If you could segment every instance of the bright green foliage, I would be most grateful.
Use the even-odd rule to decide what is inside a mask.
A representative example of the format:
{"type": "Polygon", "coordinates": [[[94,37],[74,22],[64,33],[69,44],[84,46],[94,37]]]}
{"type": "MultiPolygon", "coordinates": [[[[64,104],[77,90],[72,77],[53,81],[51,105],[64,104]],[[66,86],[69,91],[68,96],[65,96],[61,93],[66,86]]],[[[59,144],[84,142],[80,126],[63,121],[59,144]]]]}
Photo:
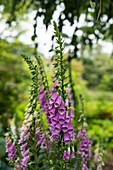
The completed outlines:
{"type": "Polygon", "coordinates": [[[26,91],[28,90],[28,86],[30,82],[30,75],[28,69],[22,59],[20,55],[21,50],[27,53],[27,52],[31,53],[32,50],[28,50],[28,46],[25,46],[21,43],[17,41],[12,43],[9,43],[4,40],[0,40],[0,52],[1,50],[0,59],[0,91],[3,93],[0,93],[0,122],[5,129],[8,127],[8,119],[12,118],[13,114],[17,111],[19,115],[19,110],[18,110],[15,108],[19,105],[18,104],[23,102],[23,106],[22,106],[21,110],[24,110],[25,108],[26,98],[27,96],[26,91]],[[26,87],[27,85],[27,89],[26,87]]]}
{"type": "Polygon", "coordinates": [[[113,61],[109,56],[101,54],[97,54],[99,55],[94,56],[93,55],[94,59],[85,59],[83,60],[84,66],[83,78],[88,81],[87,86],[93,88],[97,88],[97,87],[101,89],[101,90],[112,91],[113,91],[113,61]]]}

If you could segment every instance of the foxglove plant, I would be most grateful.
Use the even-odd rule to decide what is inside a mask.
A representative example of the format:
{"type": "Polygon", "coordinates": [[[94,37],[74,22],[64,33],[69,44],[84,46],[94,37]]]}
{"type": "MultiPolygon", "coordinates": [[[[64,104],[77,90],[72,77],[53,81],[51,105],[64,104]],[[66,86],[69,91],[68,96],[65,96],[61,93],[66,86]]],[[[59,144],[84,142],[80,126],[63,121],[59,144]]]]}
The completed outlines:
{"type": "Polygon", "coordinates": [[[77,135],[77,139],[80,139],[81,143],[80,141],[80,148],[78,149],[78,153],[80,154],[82,162],[81,160],[81,166],[83,170],[89,170],[89,168],[87,166],[87,162],[90,156],[91,156],[90,145],[91,147],[91,142],[89,138],[87,136],[86,128],[85,128],[88,124],[86,123],[86,119],[84,113],[84,105],[82,96],[80,96],[81,106],[81,113],[80,117],[78,121],[82,123],[82,125],[77,129],[79,130],[77,135]]]}
{"type": "MultiPolygon", "coordinates": [[[[55,71],[51,77],[52,84],[50,88],[49,86],[44,68],[43,63],[39,55],[35,54],[35,65],[29,57],[22,55],[25,60],[29,66],[29,68],[33,77],[32,78],[33,83],[32,86],[26,111],[24,115],[24,120],[20,129],[20,138],[15,142],[10,139],[8,135],[6,137],[6,149],[9,158],[13,163],[15,170],[28,169],[34,170],[39,169],[49,169],[54,168],[63,170],[64,169],[79,169],[88,170],[87,163],[91,153],[89,147],[91,146],[91,142],[87,136],[85,127],[86,125],[84,116],[80,115],[80,119],[82,123],[79,129],[74,129],[72,119],[76,120],[74,117],[73,111],[75,105],[73,99],[72,90],[68,87],[68,83],[66,77],[66,68],[65,63],[63,57],[63,43],[61,35],[55,22],[54,23],[54,27],[56,40],[58,45],[55,49],[56,54],[54,58],[55,58],[54,67],[55,71]],[[46,115],[48,126],[44,126],[43,117],[45,115],[46,115]],[[79,163],[77,162],[79,158],[79,163]],[[77,133],[73,132],[76,131],[77,133]]],[[[74,123],[77,125],[77,122],[74,123]]]]}

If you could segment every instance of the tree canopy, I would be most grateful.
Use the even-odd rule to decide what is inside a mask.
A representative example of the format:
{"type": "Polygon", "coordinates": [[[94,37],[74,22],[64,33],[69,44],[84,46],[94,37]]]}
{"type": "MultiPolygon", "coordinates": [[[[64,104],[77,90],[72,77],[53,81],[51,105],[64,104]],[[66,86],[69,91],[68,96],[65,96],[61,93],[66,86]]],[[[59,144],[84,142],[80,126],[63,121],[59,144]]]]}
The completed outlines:
{"type": "MultiPolygon", "coordinates": [[[[77,53],[79,49],[78,43],[79,45],[80,43],[80,48],[84,50],[84,46],[88,44],[91,48],[94,42],[93,39],[100,40],[98,39],[102,39],[104,40],[109,38],[109,39],[113,40],[113,18],[112,20],[113,12],[113,1],[111,0],[105,1],[107,0],[99,0],[101,1],[95,0],[95,1],[90,0],[84,1],[86,0],[69,0],[71,1],[65,0],[28,0],[30,1],[22,0],[7,0],[3,1],[4,0],[0,1],[0,5],[4,5],[4,8],[1,14],[8,13],[8,18],[7,22],[11,25],[12,21],[17,21],[17,13],[21,16],[26,13],[30,13],[32,11],[36,11],[36,15],[34,19],[35,20],[34,27],[34,36],[33,34],[32,39],[33,41],[37,37],[36,32],[39,23],[37,23],[37,18],[43,16],[43,22],[46,26],[47,29],[50,23],[51,25],[51,20],[53,16],[54,12],[57,8],[58,6],[62,5],[63,9],[60,13],[58,17],[58,22],[60,32],[65,24],[65,21],[68,20],[71,26],[75,27],[74,28],[73,36],[71,38],[71,42],[67,46],[71,45],[75,48],[74,49],[72,57],[77,58],[77,53]],[[79,23],[81,14],[84,14],[85,18],[84,23],[84,25],[80,26],[77,24],[79,23]],[[78,37],[77,34],[78,30],[82,31],[82,36],[78,37]]],[[[64,38],[69,38],[68,35],[62,34],[66,37],[64,38]]]]}

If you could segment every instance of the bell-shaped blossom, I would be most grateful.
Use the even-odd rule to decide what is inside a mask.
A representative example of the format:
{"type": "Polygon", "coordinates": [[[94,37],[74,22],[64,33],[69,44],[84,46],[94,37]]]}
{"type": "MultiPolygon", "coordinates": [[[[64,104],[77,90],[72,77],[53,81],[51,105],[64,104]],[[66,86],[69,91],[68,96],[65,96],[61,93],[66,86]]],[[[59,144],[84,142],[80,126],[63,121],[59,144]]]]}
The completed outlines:
{"type": "Polygon", "coordinates": [[[58,110],[58,111],[62,116],[65,112],[65,106],[63,100],[58,110]]]}
{"type": "Polygon", "coordinates": [[[11,142],[11,140],[8,133],[5,134],[6,138],[6,151],[8,154],[8,158],[12,160],[13,162],[14,160],[16,155],[16,151],[15,144],[11,142]]]}
{"type": "Polygon", "coordinates": [[[66,115],[64,113],[63,115],[59,114],[59,122],[62,126],[65,122],[65,119],[66,115]]]}
{"type": "Polygon", "coordinates": [[[62,101],[62,97],[60,95],[55,102],[54,105],[55,107],[59,107],[60,106],[62,101]]]}
{"type": "Polygon", "coordinates": [[[66,107],[70,106],[69,105],[69,101],[70,100],[66,99],[65,104],[66,107]]]}
{"type": "Polygon", "coordinates": [[[70,136],[67,132],[65,133],[64,134],[64,142],[67,144],[71,143],[70,142],[70,136]]]}
{"type": "Polygon", "coordinates": [[[72,158],[75,158],[75,151],[73,151],[71,155],[72,158]]]}
{"type": "Polygon", "coordinates": [[[58,123],[59,119],[58,113],[57,112],[55,116],[51,118],[52,120],[53,125],[54,124],[58,123]]]}
{"type": "Polygon", "coordinates": [[[74,132],[73,126],[71,120],[70,121],[68,125],[68,133],[71,134],[74,132]]]}
{"type": "Polygon", "coordinates": [[[62,126],[62,130],[64,133],[68,131],[68,124],[66,123],[65,122],[62,126]]]}
{"type": "Polygon", "coordinates": [[[50,116],[48,117],[53,118],[51,117],[55,116],[55,114],[57,110],[53,107],[49,112],[50,116]]]}
{"type": "Polygon", "coordinates": [[[70,122],[70,116],[68,116],[68,112],[66,110],[66,113],[65,122],[68,123],[70,122]]]}
{"type": "Polygon", "coordinates": [[[58,96],[58,92],[56,92],[51,96],[50,100],[50,104],[53,104],[57,98],[58,96]]]}
{"type": "Polygon", "coordinates": [[[68,88],[66,88],[66,93],[70,93],[70,89],[68,88]]]}
{"type": "Polygon", "coordinates": [[[63,156],[63,160],[71,158],[70,157],[70,149],[68,149],[67,153],[65,150],[63,156]]]}
{"type": "Polygon", "coordinates": [[[74,117],[73,112],[73,110],[71,106],[69,109],[69,114],[70,118],[73,118],[74,117]]]}
{"type": "Polygon", "coordinates": [[[55,133],[60,133],[61,129],[61,125],[59,123],[55,125],[55,133]]]}
{"type": "Polygon", "coordinates": [[[81,126],[79,129],[80,131],[77,136],[79,139],[81,136],[82,139],[79,150],[78,151],[79,154],[81,154],[82,162],[81,161],[83,170],[88,170],[88,169],[87,165],[86,165],[89,158],[91,154],[91,151],[89,150],[89,146],[91,146],[91,142],[87,136],[86,138],[86,133],[87,135],[86,130],[85,128],[81,126]]]}

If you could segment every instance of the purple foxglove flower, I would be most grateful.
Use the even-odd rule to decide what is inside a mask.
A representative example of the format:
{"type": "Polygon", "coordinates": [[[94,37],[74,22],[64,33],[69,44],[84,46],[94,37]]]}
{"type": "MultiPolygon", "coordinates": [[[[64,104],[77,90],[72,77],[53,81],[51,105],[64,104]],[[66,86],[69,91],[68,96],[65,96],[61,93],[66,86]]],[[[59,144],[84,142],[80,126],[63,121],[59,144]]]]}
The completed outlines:
{"type": "Polygon", "coordinates": [[[49,127],[52,133],[53,131],[54,133],[55,128],[54,124],[51,123],[49,126],[49,127]]]}
{"type": "Polygon", "coordinates": [[[53,104],[49,104],[48,110],[49,109],[50,111],[53,107],[53,104]]]}
{"type": "Polygon", "coordinates": [[[61,125],[64,124],[65,120],[65,116],[66,118],[65,114],[61,115],[59,113],[59,122],[61,125]]]}
{"type": "Polygon", "coordinates": [[[57,98],[58,96],[58,92],[55,92],[51,97],[49,101],[50,101],[50,104],[53,104],[57,98]]]}
{"type": "Polygon", "coordinates": [[[18,144],[20,144],[24,142],[24,138],[22,136],[19,140],[18,144]]]}
{"type": "Polygon", "coordinates": [[[51,118],[51,117],[55,116],[56,110],[54,107],[49,111],[50,115],[49,117],[51,118]]]}
{"type": "Polygon", "coordinates": [[[30,161],[30,157],[28,156],[27,156],[23,158],[22,161],[22,162],[26,164],[29,159],[30,161]]]}
{"type": "Polygon", "coordinates": [[[75,158],[75,152],[73,151],[71,155],[72,158],[75,158]]]}
{"type": "Polygon", "coordinates": [[[55,91],[55,89],[54,84],[50,87],[50,91],[55,91]]]}
{"type": "Polygon", "coordinates": [[[37,136],[40,132],[39,128],[36,128],[36,131],[35,133],[37,136]]]}
{"type": "Polygon", "coordinates": [[[41,147],[42,149],[47,148],[47,144],[46,139],[44,139],[41,144],[41,147]]]}
{"type": "Polygon", "coordinates": [[[68,131],[68,124],[66,123],[65,122],[62,126],[62,130],[64,133],[68,131]]]}
{"type": "Polygon", "coordinates": [[[73,110],[71,106],[69,109],[69,114],[70,118],[73,118],[74,117],[73,112],[73,110]]]}
{"type": "Polygon", "coordinates": [[[66,158],[67,153],[68,152],[64,151],[63,158],[64,161],[66,158]]]}
{"type": "Polygon", "coordinates": [[[55,116],[51,118],[52,123],[55,124],[59,121],[58,113],[57,112],[55,116]]]}
{"type": "Polygon", "coordinates": [[[57,90],[55,90],[51,92],[50,95],[51,97],[55,92],[57,90]]]}
{"type": "Polygon", "coordinates": [[[54,105],[55,107],[59,107],[62,101],[62,97],[60,95],[55,102],[54,105]]]}
{"type": "Polygon", "coordinates": [[[53,133],[50,139],[52,140],[50,141],[56,141],[57,139],[58,137],[59,139],[60,135],[59,133],[53,133]]]}
{"type": "MultiPolygon", "coordinates": [[[[79,138],[87,135],[86,129],[84,128],[77,134],[77,138],[79,138]]],[[[83,127],[78,128],[81,129],[83,127]]]]}
{"type": "Polygon", "coordinates": [[[55,86],[53,87],[57,87],[58,85],[58,80],[56,80],[53,85],[55,86]]]}
{"type": "Polygon", "coordinates": [[[16,151],[15,144],[13,143],[11,143],[11,141],[8,135],[6,133],[6,152],[8,152],[8,158],[12,160],[13,161],[14,161],[16,153],[16,151]]]}
{"type": "Polygon", "coordinates": [[[55,87],[59,86],[58,85],[58,81],[57,79],[51,87],[50,86],[50,91],[55,91],[55,87]]]}
{"type": "Polygon", "coordinates": [[[61,125],[59,123],[55,125],[55,133],[60,133],[61,129],[61,125]]]}
{"type": "Polygon", "coordinates": [[[68,160],[70,157],[70,150],[66,151],[68,152],[64,151],[63,158],[64,161],[67,157],[68,160]]]}
{"type": "Polygon", "coordinates": [[[14,146],[15,146],[14,143],[12,143],[9,148],[9,151],[13,150],[14,146]]]}
{"type": "Polygon", "coordinates": [[[71,120],[68,124],[68,133],[70,134],[74,132],[73,126],[71,120]]]}
{"type": "Polygon", "coordinates": [[[44,106],[46,100],[46,96],[42,97],[44,98],[39,98],[39,103],[40,101],[41,106],[44,106]]]}
{"type": "Polygon", "coordinates": [[[24,139],[29,139],[30,135],[30,132],[28,132],[24,137],[24,139]]]}
{"type": "Polygon", "coordinates": [[[74,132],[70,134],[70,137],[71,141],[74,141],[75,137],[75,133],[74,132]]]}
{"type": "Polygon", "coordinates": [[[64,142],[67,144],[71,143],[70,142],[70,137],[68,133],[66,133],[68,132],[64,133],[64,142]]]}
{"type": "Polygon", "coordinates": [[[46,91],[43,92],[38,95],[38,98],[42,99],[43,98],[46,96],[46,91]]]}
{"type": "Polygon", "coordinates": [[[44,90],[44,86],[42,85],[38,88],[40,88],[40,92],[41,94],[44,90]]]}
{"type": "Polygon", "coordinates": [[[25,150],[24,149],[26,150],[27,146],[27,143],[24,144],[20,146],[21,150],[25,150]]]}
{"type": "Polygon", "coordinates": [[[68,112],[66,110],[66,120],[65,118],[66,123],[69,123],[70,121],[70,117],[68,116],[68,112]]]}
{"type": "Polygon", "coordinates": [[[68,88],[66,88],[66,93],[70,93],[70,89],[68,88]]]}
{"type": "Polygon", "coordinates": [[[25,157],[30,153],[29,150],[25,150],[27,151],[23,151],[21,152],[23,157],[25,157]]]}
{"type": "Polygon", "coordinates": [[[46,101],[44,107],[46,109],[50,108],[49,107],[49,103],[50,102],[46,101]]]}
{"type": "Polygon", "coordinates": [[[50,80],[54,82],[56,79],[57,78],[53,78],[50,80]]]}
{"type": "Polygon", "coordinates": [[[65,112],[65,106],[63,101],[62,101],[60,106],[59,107],[58,111],[62,116],[65,112]]]}
{"type": "Polygon", "coordinates": [[[89,170],[89,169],[86,165],[85,163],[83,166],[83,170],[89,170]]]}
{"type": "Polygon", "coordinates": [[[43,139],[38,139],[38,141],[36,145],[37,146],[41,144],[42,140],[43,139]]]}
{"type": "Polygon", "coordinates": [[[69,159],[70,157],[70,150],[68,150],[66,158],[69,159]]]}
{"type": "Polygon", "coordinates": [[[52,74],[51,78],[55,78],[55,74],[52,74]]]}
{"type": "Polygon", "coordinates": [[[66,99],[65,104],[66,107],[70,106],[69,105],[69,101],[70,100],[66,99]]]}

